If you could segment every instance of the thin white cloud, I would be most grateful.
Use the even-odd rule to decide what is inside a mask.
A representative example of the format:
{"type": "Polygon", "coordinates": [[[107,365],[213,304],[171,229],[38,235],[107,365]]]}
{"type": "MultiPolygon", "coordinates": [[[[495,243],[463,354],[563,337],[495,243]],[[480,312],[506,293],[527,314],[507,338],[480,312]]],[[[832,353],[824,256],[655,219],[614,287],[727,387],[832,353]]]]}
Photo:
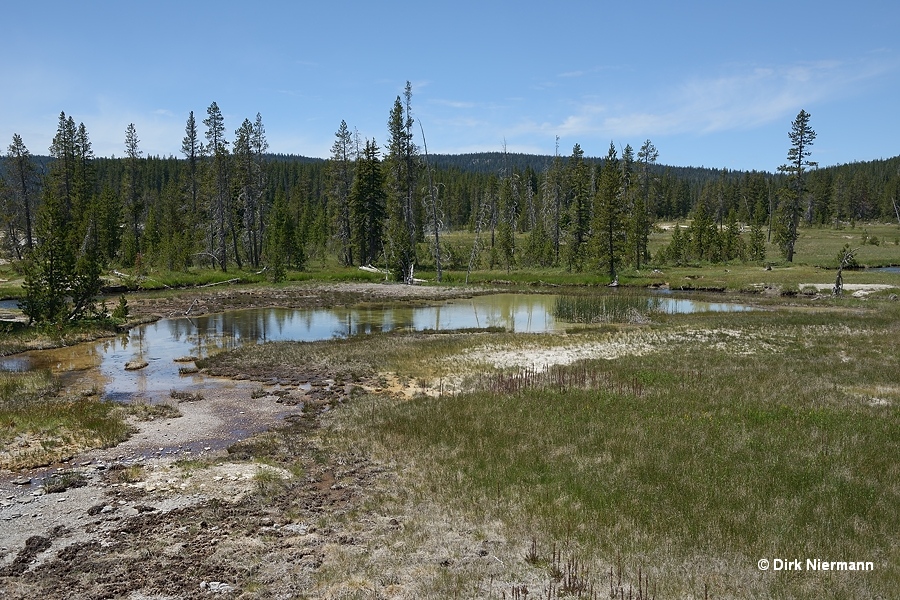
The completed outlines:
{"type": "Polygon", "coordinates": [[[555,76],[558,78],[578,78],[587,76],[592,74],[596,74],[604,72],[620,70],[626,69],[627,67],[623,65],[597,65],[587,69],[576,69],[559,73],[555,76]]]}
{"type": "Polygon", "coordinates": [[[278,94],[285,95],[291,97],[305,98],[309,96],[304,90],[282,89],[278,89],[274,91],[278,94]]]}
{"type": "Polygon", "coordinates": [[[461,109],[470,109],[476,107],[476,103],[472,102],[441,99],[432,99],[427,101],[433,105],[445,106],[450,108],[461,109]]]}
{"type": "Polygon", "coordinates": [[[841,61],[830,60],[769,67],[743,67],[730,74],[714,78],[696,78],[688,80],[673,88],[658,91],[654,100],[616,106],[585,102],[569,115],[554,123],[523,123],[517,128],[522,132],[552,132],[566,137],[584,135],[632,136],[636,137],[688,133],[705,134],[724,131],[752,129],[792,115],[802,107],[856,93],[860,86],[898,68],[897,61],[841,61]]]}

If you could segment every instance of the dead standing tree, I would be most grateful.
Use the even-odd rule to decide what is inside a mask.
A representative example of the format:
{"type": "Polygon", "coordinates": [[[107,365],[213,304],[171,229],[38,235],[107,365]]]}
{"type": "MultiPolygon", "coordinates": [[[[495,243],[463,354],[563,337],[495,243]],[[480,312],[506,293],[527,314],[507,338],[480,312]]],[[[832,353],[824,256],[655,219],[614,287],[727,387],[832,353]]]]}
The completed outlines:
{"type": "Polygon", "coordinates": [[[423,140],[423,148],[425,156],[425,168],[428,174],[429,196],[428,210],[434,234],[434,243],[432,251],[435,260],[436,272],[436,281],[441,283],[442,279],[441,253],[440,240],[440,230],[442,226],[441,217],[441,212],[438,205],[438,192],[433,180],[433,173],[428,162],[428,154],[424,131],[421,121],[419,121],[420,129],[423,140]]]}
{"type": "Polygon", "coordinates": [[[465,283],[468,284],[471,271],[478,261],[482,245],[481,238],[481,233],[484,227],[487,217],[486,212],[489,206],[482,198],[477,214],[475,225],[475,235],[470,255],[466,274],[465,283]]]}
{"type": "Polygon", "coordinates": [[[832,291],[832,296],[837,297],[841,296],[843,292],[843,283],[842,272],[844,268],[846,268],[854,263],[854,256],[858,249],[850,249],[848,244],[842,251],[840,257],[839,265],[834,285],[832,291]]]}

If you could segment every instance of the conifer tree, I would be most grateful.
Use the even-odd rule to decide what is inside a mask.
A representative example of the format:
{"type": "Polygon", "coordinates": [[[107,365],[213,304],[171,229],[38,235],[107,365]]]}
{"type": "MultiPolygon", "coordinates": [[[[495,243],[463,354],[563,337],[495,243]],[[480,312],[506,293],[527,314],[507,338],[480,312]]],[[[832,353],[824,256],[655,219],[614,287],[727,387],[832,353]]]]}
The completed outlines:
{"type": "Polygon", "coordinates": [[[568,270],[581,270],[584,259],[584,251],[590,232],[592,195],[590,181],[590,169],[583,157],[584,153],[580,145],[576,143],[573,148],[572,154],[567,165],[568,188],[570,196],[568,203],[570,209],[569,228],[567,233],[566,260],[568,270]]]}
{"type": "Polygon", "coordinates": [[[416,261],[415,245],[422,233],[421,222],[422,211],[416,193],[420,168],[418,148],[413,139],[412,129],[414,121],[411,115],[411,84],[407,82],[404,94],[404,101],[398,96],[391,111],[388,123],[389,137],[386,161],[388,165],[388,240],[392,257],[392,269],[398,280],[411,283],[416,261]]]}
{"type": "Polygon", "coordinates": [[[155,202],[151,204],[145,227],[144,244],[145,252],[152,255],[153,263],[169,270],[184,270],[189,266],[192,247],[192,235],[189,218],[190,206],[185,194],[180,176],[172,178],[166,183],[155,202]]]}
{"type": "Polygon", "coordinates": [[[305,266],[306,259],[303,245],[298,238],[297,224],[289,209],[283,190],[279,190],[276,194],[271,214],[270,225],[267,229],[266,258],[269,269],[269,278],[275,282],[283,281],[286,277],[286,271],[288,266],[302,270],[305,266]]]}
{"type": "Polygon", "coordinates": [[[593,226],[595,250],[600,270],[605,270],[611,280],[615,280],[624,251],[624,213],[622,205],[622,172],[619,167],[619,162],[615,145],[611,142],[607,155],[600,169],[598,190],[595,199],[593,226]]]}
{"type": "Polygon", "coordinates": [[[67,243],[67,238],[64,234],[68,226],[68,220],[65,215],[65,208],[54,187],[46,187],[36,229],[38,242],[25,264],[25,276],[23,286],[25,297],[19,305],[31,323],[58,320],[64,320],[68,287],[68,274],[74,270],[73,256],[67,243]]]}
{"type": "Polygon", "coordinates": [[[224,116],[214,101],[207,109],[207,118],[203,122],[207,129],[205,135],[207,140],[206,151],[208,158],[208,176],[207,181],[210,199],[212,223],[210,239],[210,252],[215,258],[223,272],[227,272],[227,233],[231,226],[233,232],[233,221],[230,212],[229,165],[230,155],[225,134],[224,116]]]}
{"type": "Polygon", "coordinates": [[[792,123],[789,135],[791,146],[788,152],[787,163],[779,166],[778,170],[787,176],[787,181],[781,195],[781,211],[778,232],[778,242],[787,261],[792,262],[796,243],[803,196],[807,189],[806,174],[808,167],[815,167],[817,163],[809,160],[811,153],[810,149],[816,137],[816,133],[809,125],[810,115],[802,109],[792,123]]]}
{"type": "Polygon", "coordinates": [[[93,307],[93,301],[100,289],[100,268],[92,223],[80,246],[74,248],[66,232],[71,230],[72,220],[53,186],[47,186],[44,191],[44,201],[38,213],[36,232],[37,243],[25,262],[25,276],[23,284],[25,297],[19,304],[30,322],[63,322],[83,317],[93,307]]]}
{"type": "Polygon", "coordinates": [[[266,202],[266,192],[267,178],[265,166],[265,153],[268,147],[261,115],[257,113],[255,122],[245,119],[236,132],[233,147],[233,170],[234,188],[237,192],[236,211],[243,216],[243,247],[251,265],[259,267],[261,262],[268,209],[266,202]]]}
{"type": "Polygon", "coordinates": [[[89,224],[82,217],[90,212],[90,206],[94,201],[96,193],[96,174],[93,164],[94,156],[89,136],[84,123],[80,123],[75,131],[74,144],[74,154],[75,152],[73,191],[73,205],[75,213],[75,221],[78,228],[77,237],[83,236],[89,224]]]}
{"type": "Polygon", "coordinates": [[[60,199],[62,203],[62,209],[67,216],[72,212],[75,182],[75,138],[77,130],[74,120],[71,116],[67,117],[63,111],[59,115],[57,132],[53,139],[50,149],[50,155],[55,159],[51,169],[50,179],[54,188],[54,196],[60,199]]]}
{"type": "Polygon", "coordinates": [[[142,251],[141,244],[141,227],[144,217],[145,208],[140,173],[142,153],[139,147],[139,140],[134,123],[130,123],[126,128],[125,143],[125,153],[126,165],[124,189],[125,196],[124,203],[127,214],[129,234],[126,241],[124,263],[130,266],[135,265],[142,251]]]}
{"type": "MultiPolygon", "coordinates": [[[[366,140],[363,152],[357,163],[356,172],[350,197],[352,230],[352,245],[358,252],[360,265],[367,265],[375,261],[382,251],[384,222],[387,211],[387,198],[378,147],[375,140],[366,140]]],[[[408,231],[402,221],[390,220],[389,225],[400,229],[393,233],[400,244],[408,239],[408,231]]],[[[401,210],[397,196],[391,196],[390,202],[395,203],[394,209],[398,214],[401,210]]]]}
{"type": "Polygon", "coordinates": [[[515,261],[515,226],[517,218],[518,204],[518,178],[515,174],[502,178],[499,187],[498,210],[497,243],[499,254],[502,259],[508,274],[515,261]]]}
{"type": "Polygon", "coordinates": [[[747,252],[749,260],[759,262],[764,261],[766,256],[765,237],[761,220],[755,219],[751,226],[747,252]]]}
{"type": "Polygon", "coordinates": [[[718,243],[716,226],[706,207],[705,203],[701,201],[697,205],[693,214],[693,219],[687,230],[687,234],[689,242],[689,255],[696,260],[715,260],[718,243]]]}
{"type": "Polygon", "coordinates": [[[193,111],[190,111],[185,130],[185,135],[182,141],[182,153],[187,161],[188,171],[188,194],[190,198],[191,213],[196,215],[198,208],[199,178],[198,167],[202,152],[201,144],[199,140],[196,122],[193,111]]]}
{"type": "Polygon", "coordinates": [[[331,151],[331,156],[326,168],[327,185],[326,192],[332,212],[332,220],[336,238],[339,262],[344,265],[352,265],[354,261],[352,240],[350,199],[353,183],[355,157],[353,147],[353,140],[346,121],[342,120],[338,130],[331,151]]]}
{"type": "Polygon", "coordinates": [[[19,241],[19,228],[23,238],[26,253],[33,249],[34,226],[34,213],[37,196],[38,181],[36,169],[31,154],[25,145],[20,135],[15,133],[7,150],[8,172],[8,185],[11,198],[10,209],[5,217],[8,221],[7,235],[14,246],[17,258],[22,258],[19,241]]]}
{"type": "Polygon", "coordinates": [[[557,149],[556,154],[544,173],[539,202],[541,209],[538,213],[532,230],[530,246],[532,254],[536,257],[540,266],[546,266],[558,264],[561,232],[561,214],[562,204],[560,184],[563,170],[562,162],[559,156],[559,138],[557,137],[557,149]]]}
{"type": "Polygon", "coordinates": [[[652,216],[656,211],[654,199],[655,181],[652,170],[658,158],[659,152],[648,138],[638,152],[637,158],[639,166],[639,190],[635,197],[631,220],[630,237],[632,244],[634,265],[636,269],[640,269],[643,262],[649,259],[648,249],[650,232],[652,227],[652,216]]]}
{"type": "Polygon", "coordinates": [[[22,250],[20,238],[21,232],[21,224],[18,218],[19,214],[13,197],[13,193],[7,184],[3,175],[0,171],[0,229],[3,233],[0,237],[4,245],[8,250],[8,255],[17,259],[22,259],[22,250]]]}
{"type": "Polygon", "coordinates": [[[122,218],[122,206],[120,197],[108,183],[102,189],[96,200],[98,218],[96,222],[97,232],[97,247],[100,260],[107,263],[114,259],[119,251],[121,239],[120,225],[122,218]]]}
{"type": "Polygon", "coordinates": [[[543,201],[545,230],[552,246],[552,258],[549,262],[553,264],[559,264],[560,246],[562,235],[563,204],[562,191],[563,166],[558,149],[559,139],[557,135],[556,142],[556,151],[553,161],[545,174],[541,192],[543,201]]]}
{"type": "Polygon", "coordinates": [[[254,253],[260,257],[263,252],[263,247],[266,236],[266,232],[271,201],[271,196],[266,193],[268,185],[268,174],[266,162],[266,156],[269,146],[261,115],[258,111],[252,126],[250,143],[252,158],[254,165],[254,189],[259,198],[256,204],[257,214],[257,248],[254,253]]]}
{"type": "Polygon", "coordinates": [[[746,247],[743,239],[741,236],[741,228],[737,218],[737,211],[733,206],[728,213],[725,226],[720,236],[721,246],[720,258],[725,261],[729,261],[737,259],[742,260],[746,259],[746,247]]]}
{"type": "Polygon", "coordinates": [[[665,251],[666,260],[674,264],[678,265],[684,262],[686,258],[687,246],[687,242],[685,234],[680,224],[676,222],[670,243],[665,251]]]}

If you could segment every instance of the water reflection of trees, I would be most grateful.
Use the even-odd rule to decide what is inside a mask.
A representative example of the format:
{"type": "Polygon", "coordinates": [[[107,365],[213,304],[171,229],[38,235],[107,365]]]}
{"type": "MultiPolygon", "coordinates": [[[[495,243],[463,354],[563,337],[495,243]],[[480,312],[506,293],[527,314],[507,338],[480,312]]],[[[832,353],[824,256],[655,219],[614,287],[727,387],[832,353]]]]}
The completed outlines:
{"type": "Polygon", "coordinates": [[[548,310],[545,297],[530,295],[503,294],[423,307],[370,306],[348,308],[342,307],[327,309],[251,309],[165,321],[169,341],[187,345],[178,352],[182,355],[206,356],[213,353],[234,349],[244,344],[283,340],[308,341],[403,330],[438,330],[496,326],[513,331],[523,328],[527,331],[547,329],[548,310]]]}
{"type": "Polygon", "coordinates": [[[490,327],[501,327],[511,331],[543,331],[553,327],[551,313],[553,297],[529,294],[500,294],[446,302],[424,307],[384,306],[341,307],[326,309],[252,309],[165,320],[133,329],[129,333],[100,341],[94,346],[82,346],[77,350],[80,354],[96,352],[96,362],[108,362],[113,355],[112,369],[121,369],[128,360],[143,360],[150,356],[155,362],[168,363],[182,356],[204,356],[237,348],[245,344],[285,340],[308,341],[402,330],[441,330],[490,327]]]}

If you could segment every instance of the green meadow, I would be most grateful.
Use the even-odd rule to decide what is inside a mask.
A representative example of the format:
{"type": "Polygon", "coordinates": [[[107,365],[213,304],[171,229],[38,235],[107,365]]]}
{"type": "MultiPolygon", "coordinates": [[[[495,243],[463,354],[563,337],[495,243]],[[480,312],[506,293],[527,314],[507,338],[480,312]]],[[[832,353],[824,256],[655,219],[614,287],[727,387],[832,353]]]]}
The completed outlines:
{"type": "MultiPolygon", "coordinates": [[[[352,401],[330,416],[324,435],[331,452],[369,455],[395,473],[391,488],[369,502],[375,514],[406,513],[406,530],[383,542],[394,550],[354,559],[353,572],[390,574],[408,568],[422,544],[442,544],[424,532],[447,520],[486,542],[498,534],[507,545],[505,580],[486,569],[462,567],[422,584],[421,597],[500,597],[512,594],[515,578],[530,579],[532,590],[555,597],[589,592],[663,598],[835,598],[890,597],[900,584],[900,355],[895,351],[900,327],[900,302],[888,299],[796,299],[782,306],[761,305],[749,313],[653,314],[650,322],[584,326],[564,334],[519,335],[504,333],[456,335],[391,334],[328,342],[266,344],[213,358],[209,365],[296,371],[327,366],[346,382],[389,370],[416,390],[412,398],[358,390],[352,401]],[[502,352],[566,352],[578,347],[615,348],[614,357],[572,360],[543,371],[528,365],[496,367],[493,361],[502,352]],[[871,561],[869,572],[760,571],[759,559],[871,561]],[[460,371],[467,374],[460,394],[442,393],[460,371]]],[[[336,570],[331,577],[349,577],[349,571],[336,570]]]]}

